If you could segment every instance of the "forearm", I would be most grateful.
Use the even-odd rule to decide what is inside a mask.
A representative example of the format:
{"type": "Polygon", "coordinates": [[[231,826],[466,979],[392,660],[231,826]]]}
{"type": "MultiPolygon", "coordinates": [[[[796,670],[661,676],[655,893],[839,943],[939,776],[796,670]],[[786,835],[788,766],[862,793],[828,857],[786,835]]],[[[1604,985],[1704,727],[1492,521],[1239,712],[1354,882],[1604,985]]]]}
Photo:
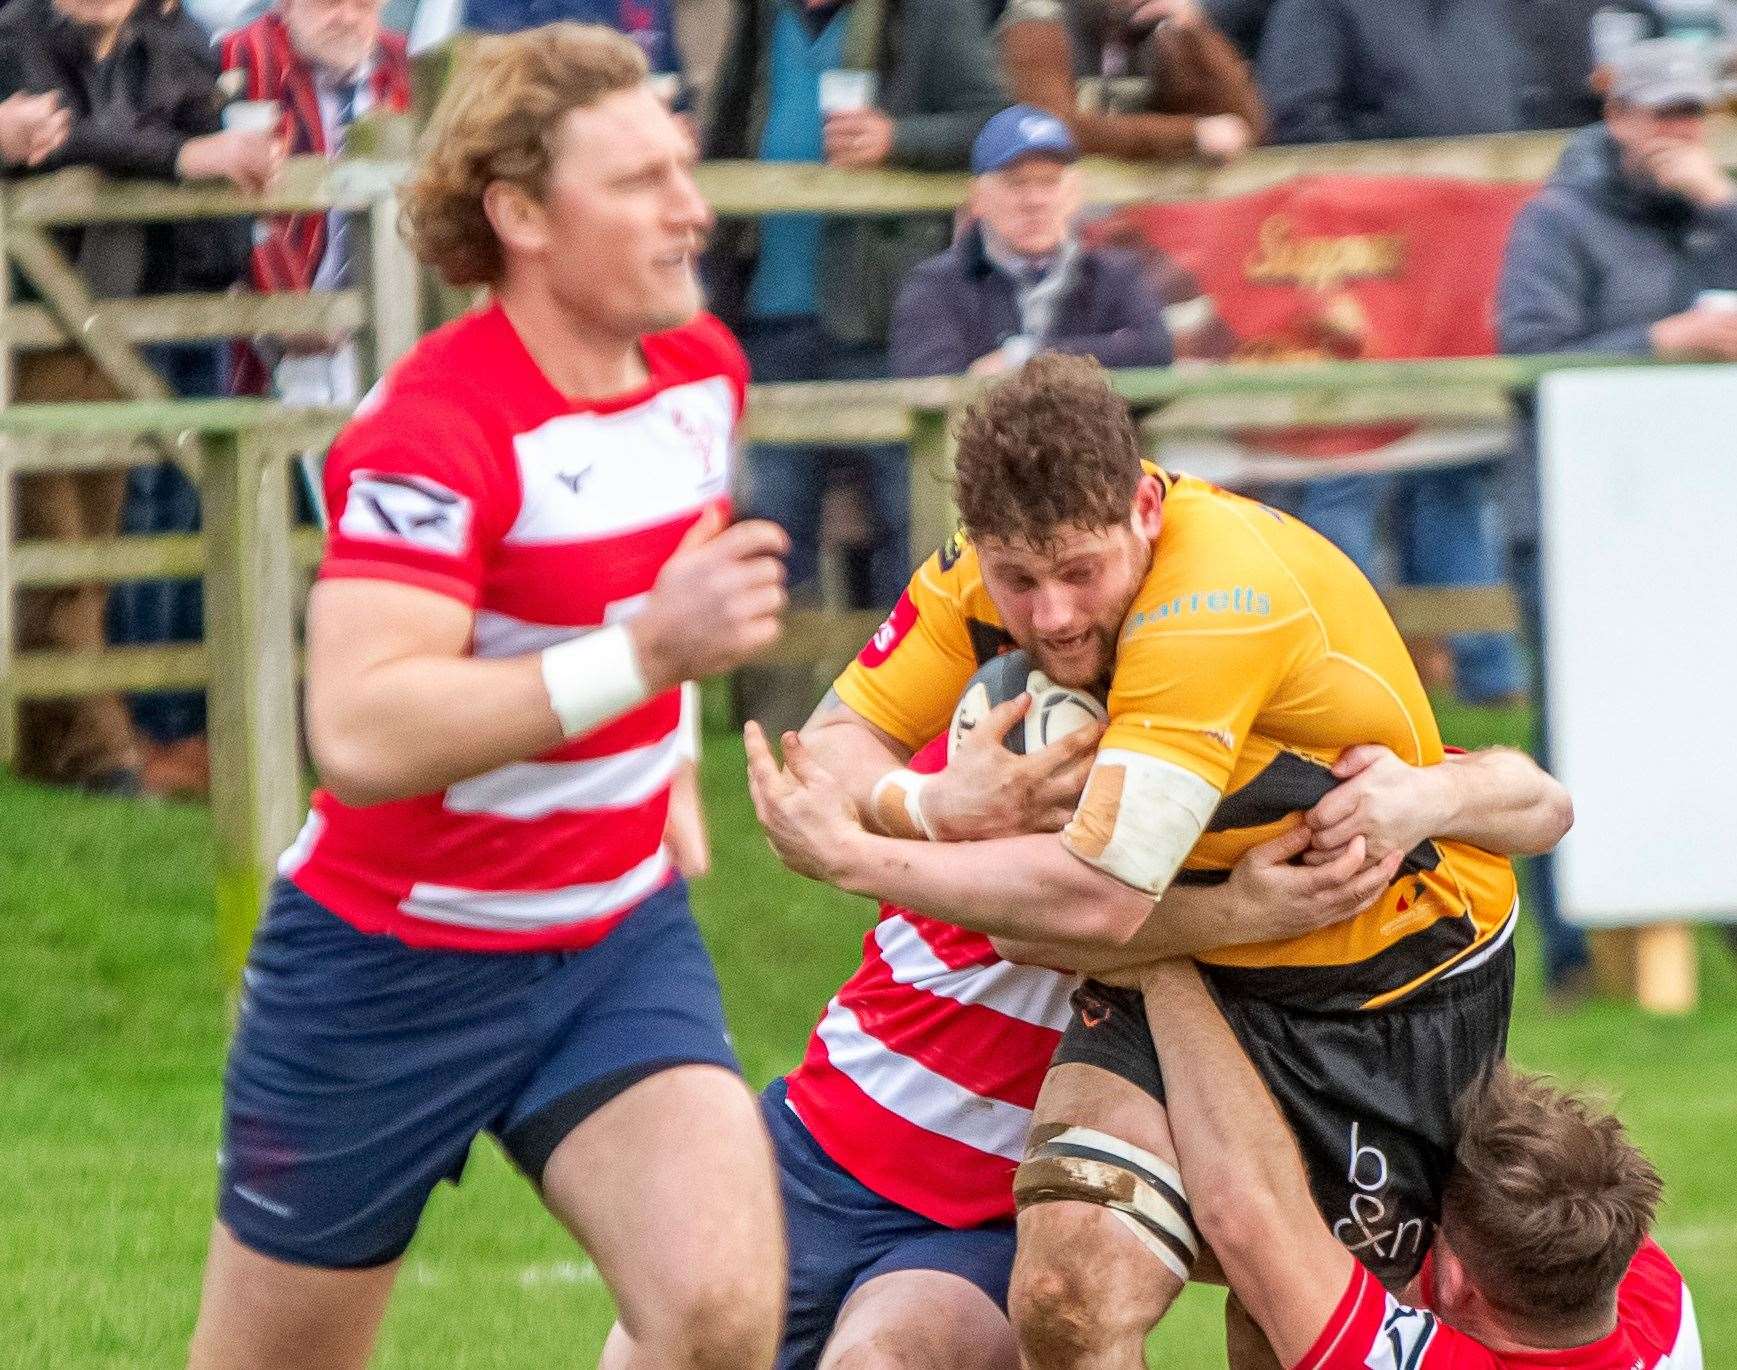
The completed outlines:
{"type": "Polygon", "coordinates": [[[913,753],[899,747],[893,739],[870,726],[829,692],[799,733],[803,742],[851,798],[860,813],[869,814],[871,795],[875,785],[886,773],[907,765],[913,753]]]}
{"type": "Polygon", "coordinates": [[[850,842],[827,879],[841,889],[914,909],[958,926],[994,936],[1039,943],[1059,942],[1072,946],[1120,942],[1138,930],[1151,904],[1150,897],[1113,880],[1068,852],[1058,835],[1039,834],[982,841],[933,843],[885,837],[864,832],[850,842]]]}
{"type": "Polygon", "coordinates": [[[341,681],[323,681],[316,665],[309,671],[309,747],[322,783],[346,804],[371,805],[439,791],[454,783],[539,754],[561,743],[563,731],[550,703],[537,655],[491,660],[468,657],[417,656],[376,664],[341,681]]]}
{"type": "Polygon", "coordinates": [[[1309,1349],[1350,1275],[1352,1257],[1330,1233],[1316,1211],[1295,1139],[1193,963],[1169,960],[1149,968],[1141,984],[1165,1086],[1168,1117],[1182,1175],[1201,1234],[1217,1256],[1231,1286],[1266,1333],[1281,1361],[1291,1365],[1309,1349]]]}
{"type": "Polygon", "coordinates": [[[1265,939],[1262,931],[1250,925],[1248,915],[1228,885],[1195,887],[1172,885],[1154,905],[1133,935],[1121,943],[1072,939],[1026,940],[996,937],[996,949],[1007,960],[1099,976],[1133,970],[1158,960],[1199,955],[1227,946],[1265,939]]]}
{"type": "Polygon", "coordinates": [[[1493,852],[1509,855],[1535,855],[1552,850],[1573,823],[1573,805],[1566,789],[1525,754],[1508,748],[1492,748],[1461,756],[1450,756],[1438,768],[1430,768],[1443,793],[1442,821],[1433,831],[1433,836],[1466,842],[1493,852]]]}

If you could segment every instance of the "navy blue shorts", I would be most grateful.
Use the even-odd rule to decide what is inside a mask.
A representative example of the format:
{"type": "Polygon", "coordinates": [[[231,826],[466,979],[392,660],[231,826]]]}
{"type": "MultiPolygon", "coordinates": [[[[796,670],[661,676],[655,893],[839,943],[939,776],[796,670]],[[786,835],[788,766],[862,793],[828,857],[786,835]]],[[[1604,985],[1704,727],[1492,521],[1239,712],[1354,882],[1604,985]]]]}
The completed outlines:
{"type": "Polygon", "coordinates": [[[226,1077],[218,1215],[240,1242],[271,1257],[324,1268],[364,1268],[397,1258],[409,1244],[431,1190],[441,1179],[457,1180],[474,1137],[488,1131],[534,1184],[559,1142],[594,1111],[639,1081],[678,1064],[707,1063],[738,1070],[725,1028],[716,978],[679,880],[647,898],[600,945],[574,952],[486,953],[416,949],[388,936],[363,934],[282,879],[275,884],[252,947],[226,1077]]]}
{"type": "Polygon", "coordinates": [[[785,1337],[776,1362],[777,1370],[804,1370],[817,1365],[843,1305],[857,1289],[878,1276],[901,1270],[939,1271],[966,1279],[1004,1310],[1015,1252],[1015,1225],[1010,1221],[966,1229],[950,1228],[903,1207],[868,1189],[828,1157],[785,1101],[785,1083],[781,1078],[766,1088],[761,1105],[773,1141],[786,1220],[791,1264],[785,1337]]]}

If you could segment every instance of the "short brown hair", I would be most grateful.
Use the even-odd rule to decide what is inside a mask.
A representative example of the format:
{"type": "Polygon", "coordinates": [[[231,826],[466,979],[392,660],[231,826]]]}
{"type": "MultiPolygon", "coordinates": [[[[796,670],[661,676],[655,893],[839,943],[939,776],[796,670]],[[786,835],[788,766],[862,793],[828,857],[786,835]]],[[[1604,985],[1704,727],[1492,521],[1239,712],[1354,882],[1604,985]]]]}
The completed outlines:
{"type": "Polygon", "coordinates": [[[956,498],[962,521],[971,536],[1024,541],[1043,548],[1067,525],[1099,530],[1125,521],[1143,472],[1139,439],[1126,402],[1110,388],[1105,371],[1090,358],[1046,352],[1032,359],[1015,375],[995,385],[968,410],[959,428],[956,458],[956,498]]]}
{"type": "Polygon", "coordinates": [[[477,40],[452,76],[423,137],[419,161],[402,192],[404,229],[418,257],[454,287],[498,283],[504,267],[502,249],[484,210],[484,193],[490,182],[508,182],[541,200],[554,153],[553,135],[561,119],[571,110],[588,107],[608,95],[640,85],[647,78],[646,60],[635,42],[604,26],[561,22],[509,35],[477,40]]]}
{"type": "Polygon", "coordinates": [[[1498,1065],[1461,1104],[1461,1137],[1443,1198],[1442,1233],[1485,1300],[1522,1330],[1584,1325],[1589,1313],[1609,1307],[1619,1284],[1652,1223],[1662,1187],[1657,1171],[1610,1112],[1556,1088],[1550,1080],[1498,1065]]]}

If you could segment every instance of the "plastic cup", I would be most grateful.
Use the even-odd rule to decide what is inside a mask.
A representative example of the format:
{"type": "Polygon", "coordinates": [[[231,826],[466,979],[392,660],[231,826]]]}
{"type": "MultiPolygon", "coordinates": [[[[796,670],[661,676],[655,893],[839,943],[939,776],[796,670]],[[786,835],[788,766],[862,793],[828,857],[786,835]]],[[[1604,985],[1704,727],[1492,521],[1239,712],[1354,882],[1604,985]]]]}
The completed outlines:
{"type": "Polygon", "coordinates": [[[877,94],[878,78],[874,71],[843,69],[833,69],[822,72],[819,77],[819,108],[823,116],[873,108],[877,94]]]}
{"type": "Polygon", "coordinates": [[[1605,8],[1597,11],[1591,16],[1589,37],[1594,64],[1598,66],[1609,66],[1631,47],[1646,38],[1646,22],[1642,15],[1624,10],[1605,8]]]}
{"type": "Polygon", "coordinates": [[[1712,289],[1699,292],[1694,301],[1694,308],[1700,309],[1737,312],[1737,290],[1712,289]]]}
{"type": "Polygon", "coordinates": [[[258,132],[274,132],[280,126],[281,112],[279,102],[272,100],[248,100],[244,101],[232,101],[222,109],[222,123],[225,131],[258,132]]]}

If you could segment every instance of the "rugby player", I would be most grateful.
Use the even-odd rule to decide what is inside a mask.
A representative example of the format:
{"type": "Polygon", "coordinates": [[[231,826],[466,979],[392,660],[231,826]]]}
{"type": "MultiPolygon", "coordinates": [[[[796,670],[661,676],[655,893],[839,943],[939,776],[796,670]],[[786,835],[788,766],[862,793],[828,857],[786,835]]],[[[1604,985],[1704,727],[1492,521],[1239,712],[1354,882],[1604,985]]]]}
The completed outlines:
{"type": "MultiPolygon", "coordinates": [[[[1015,1248],[1013,1178],[1045,1071],[1068,1023],[1072,974],[1004,961],[990,939],[884,902],[859,967],[827,1006],[799,1067],[762,1095],[777,1158],[789,1234],[792,1284],[779,1370],[954,1367],[958,1370],[1014,1370],[1019,1356],[1004,1307],[1015,1248]]],[[[1194,902],[1230,939],[1252,941],[1349,917],[1379,888],[1380,872],[1291,863],[1309,844],[1310,828],[1301,823],[1243,854],[1222,887],[1173,890],[1171,905],[1194,902]]],[[[1453,759],[1466,814],[1491,816],[1479,841],[1494,849],[1537,841],[1533,816],[1548,809],[1560,787],[1524,757],[1493,751],[1453,759]]],[[[1073,771],[1078,749],[1057,745],[1018,759],[1002,749],[1001,736],[1018,722],[1025,700],[1015,700],[963,736],[938,784],[994,773],[1013,789],[1073,771]]],[[[1366,842],[1400,841],[1421,822],[1441,821],[1431,774],[1386,755],[1376,814],[1362,827],[1366,842]]],[[[941,737],[918,751],[909,768],[927,776],[943,770],[948,741],[941,737]]],[[[1373,798],[1367,777],[1340,785],[1336,805],[1373,798]]]]}
{"type": "MultiPolygon", "coordinates": [[[[1141,980],[1171,1105],[1171,1125],[1180,1171],[1202,1234],[1285,1366],[1313,1370],[1699,1370],[1703,1360],[1692,1300],[1679,1272],[1648,1234],[1662,1189],[1657,1172],[1612,1115],[1498,1062],[1462,1101],[1459,1146],[1445,1186],[1439,1229],[1410,1307],[1393,1296],[1330,1232],[1315,1209],[1298,1146],[1195,965],[1171,960],[1148,968],[1141,980]]],[[[1371,1188],[1378,1178],[1371,1156],[1358,1158],[1359,1178],[1371,1188]]]]}
{"type": "Polygon", "coordinates": [[[363,1366],[402,1256],[433,1186],[460,1173],[474,1137],[490,1132],[592,1258],[620,1309],[604,1365],[769,1367],[778,1337],[785,1260],[768,1140],[726,1038],[717,984],[664,842],[669,783],[680,758],[679,683],[733,667],[776,638],[783,604],[781,531],[766,522],[723,527],[730,454],[747,378],[740,349],[701,307],[693,265],[710,217],[691,176],[692,146],[648,83],[634,43],[602,28],[563,24],[479,42],[438,109],[404,202],[417,252],[456,286],[489,285],[492,301],[421,341],[339,437],[324,472],[330,543],[309,605],[307,719],[322,784],[303,834],[285,857],[251,953],[225,1083],[219,1206],[191,1358],[196,1367],[363,1366]]]}
{"type": "MultiPolygon", "coordinates": [[[[1513,870],[1451,823],[1425,825],[1383,848],[1357,832],[1361,803],[1320,813],[1310,838],[1319,858],[1375,863],[1379,893],[1355,918],[1279,940],[1236,946],[1165,891],[1223,882],[1239,857],[1327,799],[1336,766],[1356,766],[1370,742],[1454,785],[1423,687],[1377,594],[1351,563],[1314,531],[1260,504],[1145,464],[1126,408],[1090,361],[1048,355],[988,392],[963,421],[957,449],[957,496],[965,531],[923,566],[882,630],[786,751],[786,772],[760,770],[753,786],[764,825],[787,864],[816,878],[1018,944],[1019,957],[1086,971],[1171,955],[1198,955],[1302,1141],[1320,1209],[1345,1237],[1364,1230],[1362,1257],[1397,1288],[1414,1276],[1428,1244],[1454,1142],[1453,1102],[1504,1050],[1512,989],[1513,870]],[[1107,681],[1110,719],[1082,799],[1061,833],[992,838],[957,827],[960,797],[909,772],[911,752],[941,729],[975,665],[1012,641],[1064,686],[1107,681]],[[1351,1159],[1369,1148],[1383,1156],[1386,1184],[1369,1196],[1347,1178],[1351,1159]]],[[[1163,1196],[1146,1178],[1173,1164],[1161,1083],[1137,992],[1088,981],[1035,1111],[1031,1151],[1018,1176],[1024,1207],[1011,1303],[1025,1356],[1034,1366],[1137,1365],[1144,1334],[1175,1298],[1200,1248],[1181,1196],[1163,1196]]],[[[1542,847],[1552,845],[1567,822],[1544,813],[1542,847]]],[[[756,759],[767,760],[764,740],[749,730],[756,759]]]]}

